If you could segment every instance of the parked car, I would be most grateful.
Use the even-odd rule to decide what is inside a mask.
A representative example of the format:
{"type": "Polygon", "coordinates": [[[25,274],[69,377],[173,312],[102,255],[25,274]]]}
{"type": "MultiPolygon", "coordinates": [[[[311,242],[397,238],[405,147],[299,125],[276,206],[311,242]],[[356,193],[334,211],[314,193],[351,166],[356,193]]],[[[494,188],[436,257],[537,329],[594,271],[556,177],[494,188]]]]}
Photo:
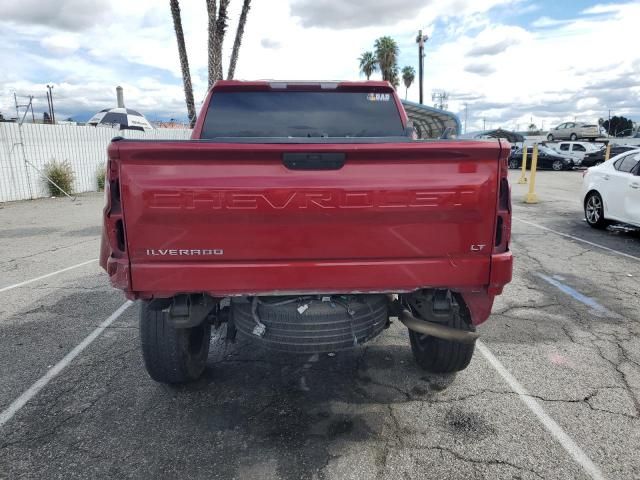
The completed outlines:
{"type": "Polygon", "coordinates": [[[547,141],[561,140],[565,139],[574,141],[586,138],[593,141],[599,136],[599,126],[596,124],[590,124],[571,122],[565,122],[550,130],[547,136],[547,141]]]}
{"type": "Polygon", "coordinates": [[[601,146],[600,144],[585,142],[561,142],[557,144],[549,145],[549,147],[561,154],[563,156],[567,156],[574,161],[575,166],[580,166],[584,158],[587,153],[597,152],[601,146]]]}
{"type": "MultiPolygon", "coordinates": [[[[583,158],[581,166],[588,167],[597,166],[604,163],[605,159],[606,151],[606,147],[602,146],[601,148],[593,152],[587,153],[583,158]]],[[[612,145],[610,151],[610,159],[620,154],[628,151],[637,149],[639,146],[623,145],[612,145]]]]}
{"type": "Polygon", "coordinates": [[[616,156],[600,165],[588,169],[584,174],[582,195],[585,217],[588,224],[594,228],[604,228],[612,222],[619,222],[640,227],[640,150],[636,149],[616,156]]]}
{"type": "MultiPolygon", "coordinates": [[[[575,162],[571,159],[546,146],[540,145],[538,147],[538,155],[537,168],[544,169],[551,169],[557,171],[566,170],[570,170],[574,168],[575,162]]],[[[519,149],[512,153],[509,159],[509,169],[521,168],[522,164],[522,149],[519,149]]],[[[527,149],[527,169],[530,169],[533,151],[533,147],[529,146],[527,149]]]]}
{"type": "Polygon", "coordinates": [[[192,134],[193,141],[155,141],[115,138],[109,146],[100,262],[114,287],[124,290],[127,297],[141,302],[139,327],[143,360],[150,376],[159,382],[178,383],[196,380],[207,365],[211,328],[226,324],[227,339],[234,340],[236,333],[273,350],[310,354],[350,349],[380,335],[393,317],[405,324],[415,361],[424,370],[443,373],[463,370],[470,363],[477,335],[473,329],[488,319],[494,299],[512,278],[512,255],[510,251],[511,208],[507,166],[510,145],[503,141],[451,140],[430,142],[414,141],[398,94],[388,82],[343,82],[314,83],[217,81],[209,91],[192,134]]]}

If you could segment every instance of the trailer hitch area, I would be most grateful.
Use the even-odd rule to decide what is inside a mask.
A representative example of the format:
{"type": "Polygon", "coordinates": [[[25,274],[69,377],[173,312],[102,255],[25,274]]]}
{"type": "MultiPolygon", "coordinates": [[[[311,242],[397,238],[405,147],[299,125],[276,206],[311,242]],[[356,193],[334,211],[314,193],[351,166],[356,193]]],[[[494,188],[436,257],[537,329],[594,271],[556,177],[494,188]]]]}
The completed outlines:
{"type": "Polygon", "coordinates": [[[406,301],[411,307],[409,310],[415,312],[418,317],[427,321],[437,323],[447,323],[451,316],[458,313],[459,307],[450,290],[444,289],[435,289],[431,290],[422,290],[403,296],[406,301]]]}
{"type": "Polygon", "coordinates": [[[437,338],[469,344],[473,344],[479,336],[477,332],[458,329],[446,325],[451,316],[457,314],[460,307],[449,290],[425,290],[401,296],[402,301],[390,295],[390,316],[395,316],[410,330],[437,338]]]}
{"type": "Polygon", "coordinates": [[[202,324],[216,309],[218,302],[215,298],[204,294],[182,294],[174,297],[170,305],[163,310],[167,312],[172,323],[175,328],[191,328],[202,324]]]}

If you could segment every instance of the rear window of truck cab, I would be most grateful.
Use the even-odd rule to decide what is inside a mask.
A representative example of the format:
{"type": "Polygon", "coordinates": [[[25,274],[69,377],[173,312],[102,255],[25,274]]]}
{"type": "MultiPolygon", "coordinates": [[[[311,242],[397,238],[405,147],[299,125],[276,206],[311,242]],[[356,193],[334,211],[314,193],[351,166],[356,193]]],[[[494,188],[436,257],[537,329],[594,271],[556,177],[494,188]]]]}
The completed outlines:
{"type": "Polygon", "coordinates": [[[399,137],[405,135],[400,115],[392,93],[316,91],[251,91],[225,92],[213,92],[203,126],[201,139],[209,139],[231,137],[274,137],[278,138],[323,137],[399,137]]]}

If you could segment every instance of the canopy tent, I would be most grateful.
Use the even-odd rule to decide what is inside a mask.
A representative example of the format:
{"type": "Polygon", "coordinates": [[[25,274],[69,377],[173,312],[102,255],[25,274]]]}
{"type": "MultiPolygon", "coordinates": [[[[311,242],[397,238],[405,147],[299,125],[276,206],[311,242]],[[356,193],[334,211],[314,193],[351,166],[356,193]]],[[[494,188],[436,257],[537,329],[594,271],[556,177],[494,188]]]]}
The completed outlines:
{"type": "Polygon", "coordinates": [[[127,129],[144,131],[153,129],[152,125],[147,120],[142,114],[132,109],[115,107],[117,108],[104,109],[94,115],[87,123],[87,124],[95,126],[110,126],[119,125],[120,129],[127,129]]]}
{"type": "Polygon", "coordinates": [[[454,113],[423,105],[405,100],[402,103],[409,118],[413,123],[419,137],[423,139],[434,138],[438,138],[451,135],[460,135],[461,125],[459,118],[454,113]]]}
{"type": "Polygon", "coordinates": [[[511,143],[521,143],[525,141],[525,137],[519,133],[499,128],[494,130],[488,130],[468,133],[462,135],[461,138],[477,139],[494,138],[500,138],[505,139],[511,143]]]}

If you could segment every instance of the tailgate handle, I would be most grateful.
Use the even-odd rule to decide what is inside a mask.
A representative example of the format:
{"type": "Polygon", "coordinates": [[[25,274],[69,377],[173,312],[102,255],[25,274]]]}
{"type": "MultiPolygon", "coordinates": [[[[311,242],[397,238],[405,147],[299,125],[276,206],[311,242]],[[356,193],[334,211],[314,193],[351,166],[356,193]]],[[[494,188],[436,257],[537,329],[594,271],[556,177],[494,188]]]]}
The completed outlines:
{"type": "Polygon", "coordinates": [[[291,170],[338,170],[342,168],[346,161],[346,157],[345,153],[283,153],[283,163],[285,167],[291,170]]]}

